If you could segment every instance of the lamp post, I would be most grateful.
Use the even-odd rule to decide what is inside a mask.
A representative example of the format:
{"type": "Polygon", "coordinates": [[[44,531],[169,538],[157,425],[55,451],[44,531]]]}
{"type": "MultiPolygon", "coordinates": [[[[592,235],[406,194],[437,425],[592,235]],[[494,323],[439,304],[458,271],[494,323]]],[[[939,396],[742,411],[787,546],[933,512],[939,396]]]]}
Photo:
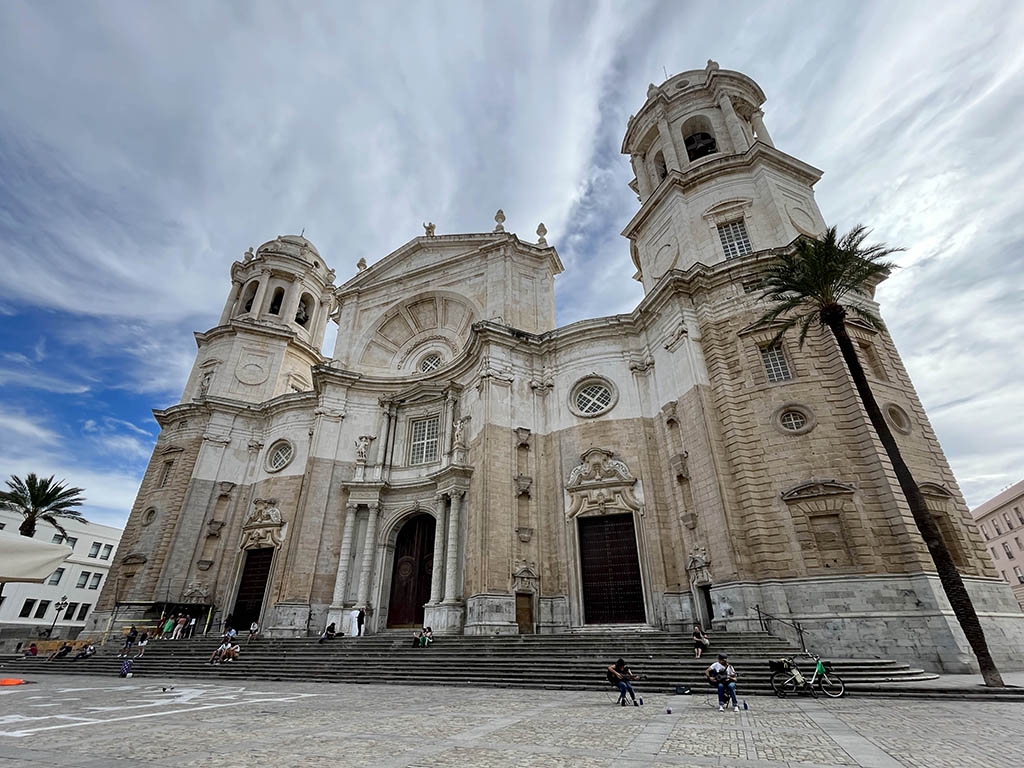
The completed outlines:
{"type": "Polygon", "coordinates": [[[55,614],[49,630],[46,637],[52,637],[52,633],[54,629],[56,621],[61,613],[67,608],[69,604],[67,596],[65,595],[60,598],[54,606],[55,608],[55,614]]]}

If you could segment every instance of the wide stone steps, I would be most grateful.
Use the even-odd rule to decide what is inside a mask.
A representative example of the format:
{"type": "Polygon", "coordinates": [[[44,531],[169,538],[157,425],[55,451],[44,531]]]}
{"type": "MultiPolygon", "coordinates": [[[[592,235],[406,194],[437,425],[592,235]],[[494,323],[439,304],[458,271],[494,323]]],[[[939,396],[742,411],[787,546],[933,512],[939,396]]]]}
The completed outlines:
{"type": "MultiPolygon", "coordinates": [[[[764,632],[717,632],[701,661],[693,658],[690,637],[658,632],[618,632],[498,637],[442,636],[429,648],[413,648],[411,632],[391,632],[362,638],[340,637],[320,645],[315,638],[259,638],[247,646],[242,638],[242,659],[214,666],[206,662],[219,641],[216,637],[150,642],[144,657],[134,662],[133,674],[162,681],[193,677],[226,680],[275,680],[576,689],[610,689],[604,674],[605,667],[620,655],[627,659],[635,671],[647,676],[637,689],[667,693],[680,685],[700,689],[706,686],[702,672],[720,650],[726,650],[740,674],[742,690],[747,694],[770,693],[768,659],[796,653],[798,649],[764,632]]],[[[902,663],[875,659],[841,659],[831,662],[853,692],[890,695],[897,690],[911,692],[914,684],[936,677],[902,663]]],[[[7,666],[22,675],[55,672],[114,677],[123,661],[115,656],[120,644],[113,640],[92,659],[74,662],[68,659],[48,662],[41,658],[21,660],[7,666]]]]}

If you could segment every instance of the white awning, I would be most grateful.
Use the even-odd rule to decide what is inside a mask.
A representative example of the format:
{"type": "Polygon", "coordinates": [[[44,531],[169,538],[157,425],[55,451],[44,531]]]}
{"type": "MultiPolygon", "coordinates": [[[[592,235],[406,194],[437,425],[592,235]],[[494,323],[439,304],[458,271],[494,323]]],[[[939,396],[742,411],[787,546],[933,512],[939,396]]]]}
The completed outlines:
{"type": "Polygon", "coordinates": [[[24,536],[0,531],[0,582],[29,582],[40,583],[47,579],[64,560],[72,554],[72,549],[66,545],[43,542],[24,536]]]}

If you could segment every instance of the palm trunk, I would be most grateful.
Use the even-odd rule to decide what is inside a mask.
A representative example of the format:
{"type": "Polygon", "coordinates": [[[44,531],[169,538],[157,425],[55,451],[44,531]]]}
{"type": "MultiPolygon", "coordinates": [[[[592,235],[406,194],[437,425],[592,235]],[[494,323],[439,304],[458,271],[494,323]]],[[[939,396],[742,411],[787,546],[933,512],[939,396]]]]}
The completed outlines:
{"type": "Polygon", "coordinates": [[[938,527],[906,463],[876,401],[845,326],[845,311],[840,308],[838,312],[823,312],[823,320],[835,337],[869,418],[888,456],[919,531],[927,546],[946,596],[963,631],[978,661],[985,685],[1002,687],[1004,683],[989,651],[983,630],[970,597],[938,527]]]}
{"type": "Polygon", "coordinates": [[[28,537],[33,537],[36,531],[36,520],[34,516],[27,516],[19,526],[19,534],[28,537]]]}

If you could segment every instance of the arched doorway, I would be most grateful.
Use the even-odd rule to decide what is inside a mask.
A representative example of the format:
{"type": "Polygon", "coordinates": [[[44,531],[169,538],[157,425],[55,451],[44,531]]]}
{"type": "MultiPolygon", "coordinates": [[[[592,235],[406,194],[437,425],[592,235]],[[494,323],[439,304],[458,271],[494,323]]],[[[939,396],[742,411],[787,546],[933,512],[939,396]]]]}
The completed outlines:
{"type": "Polygon", "coordinates": [[[434,550],[435,518],[428,514],[419,514],[407,521],[399,531],[395,545],[387,623],[387,627],[422,627],[424,616],[424,605],[430,598],[433,554],[434,550]]]}

